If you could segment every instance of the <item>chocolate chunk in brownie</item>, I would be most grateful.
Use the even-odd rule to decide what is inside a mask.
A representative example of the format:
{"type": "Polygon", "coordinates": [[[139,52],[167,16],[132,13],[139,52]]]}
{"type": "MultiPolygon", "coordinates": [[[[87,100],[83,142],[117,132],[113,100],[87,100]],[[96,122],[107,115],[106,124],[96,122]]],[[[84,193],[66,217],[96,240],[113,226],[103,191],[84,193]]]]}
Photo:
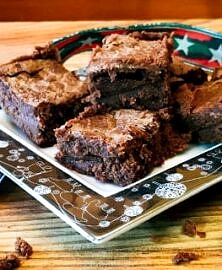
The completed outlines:
{"type": "Polygon", "coordinates": [[[87,118],[70,120],[63,126],[57,129],[55,133],[57,140],[57,144],[59,151],[57,155],[57,159],[67,166],[83,173],[95,176],[99,181],[109,181],[123,186],[131,183],[145,176],[154,166],[162,164],[165,159],[187,145],[186,139],[180,139],[184,146],[176,141],[178,138],[173,130],[167,125],[162,126],[160,118],[156,113],[152,113],[148,111],[138,111],[131,109],[124,109],[113,111],[104,115],[97,115],[87,118]]]}
{"type": "Polygon", "coordinates": [[[206,82],[200,86],[196,86],[191,89],[188,85],[184,85],[178,88],[179,89],[172,94],[175,100],[175,105],[180,116],[183,121],[181,123],[189,128],[193,133],[195,139],[202,142],[221,142],[222,134],[221,130],[222,126],[222,90],[221,92],[222,84],[222,79],[214,81],[206,82]]]}
{"type": "Polygon", "coordinates": [[[87,86],[74,75],[63,67],[60,63],[55,60],[49,59],[31,59],[26,58],[26,60],[13,61],[0,67],[0,105],[10,117],[13,122],[25,132],[32,141],[41,146],[49,146],[55,143],[54,133],[53,129],[59,126],[69,119],[75,117],[82,109],[81,99],[87,92],[87,86]]]}
{"type": "Polygon", "coordinates": [[[171,60],[171,39],[166,35],[157,35],[149,40],[144,31],[143,33],[136,33],[128,35],[122,35],[114,34],[104,38],[102,47],[98,47],[93,51],[88,68],[88,81],[91,94],[91,103],[98,104],[115,109],[124,108],[145,109],[156,110],[162,108],[168,104],[169,86],[169,68],[171,60]]]}

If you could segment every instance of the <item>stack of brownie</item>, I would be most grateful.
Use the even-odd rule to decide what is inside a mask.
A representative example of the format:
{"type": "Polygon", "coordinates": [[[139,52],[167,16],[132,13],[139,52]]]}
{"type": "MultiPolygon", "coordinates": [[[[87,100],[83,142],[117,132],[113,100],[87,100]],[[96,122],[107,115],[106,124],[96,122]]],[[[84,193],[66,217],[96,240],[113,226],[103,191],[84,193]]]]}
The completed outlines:
{"type": "Polygon", "coordinates": [[[86,100],[91,104],[79,118],[69,121],[63,126],[56,130],[57,145],[59,150],[56,158],[68,167],[93,176],[100,180],[106,182],[110,181],[122,185],[129,184],[147,175],[154,167],[163,163],[165,159],[185,149],[190,138],[189,132],[186,134],[180,133],[173,127],[171,111],[169,107],[170,85],[170,72],[172,45],[171,39],[167,33],[159,33],[135,32],[129,35],[122,35],[114,34],[104,39],[102,47],[97,47],[93,52],[89,63],[87,83],[90,93],[86,100]]]}
{"type": "Polygon", "coordinates": [[[101,47],[97,47],[92,53],[88,68],[88,73],[86,81],[81,81],[72,73],[65,69],[59,61],[57,50],[52,46],[37,49],[32,56],[22,57],[0,67],[0,105],[9,115],[14,123],[21,128],[37,144],[41,146],[48,146],[53,144],[57,141],[58,152],[56,158],[66,166],[88,175],[93,175],[100,181],[126,185],[146,176],[154,167],[161,164],[168,158],[186,149],[191,139],[191,133],[198,141],[218,141],[222,140],[221,129],[221,71],[215,72],[211,82],[208,82],[208,74],[196,67],[190,67],[171,57],[172,51],[172,39],[168,33],[135,32],[128,35],[113,34],[105,38],[101,47]],[[213,137],[209,130],[214,132],[213,137]]]}

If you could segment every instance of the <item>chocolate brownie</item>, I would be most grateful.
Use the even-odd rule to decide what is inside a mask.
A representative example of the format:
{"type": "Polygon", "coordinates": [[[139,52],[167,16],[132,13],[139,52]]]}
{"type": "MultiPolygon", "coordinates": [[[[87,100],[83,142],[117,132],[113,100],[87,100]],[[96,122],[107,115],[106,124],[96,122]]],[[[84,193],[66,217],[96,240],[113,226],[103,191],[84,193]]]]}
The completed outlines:
{"type": "Polygon", "coordinates": [[[149,34],[144,32],[140,34],[136,32],[129,35],[125,35],[113,34],[105,38],[103,41],[102,47],[98,47],[93,51],[88,68],[88,82],[91,95],[91,103],[100,105],[114,109],[125,108],[144,109],[157,110],[164,107],[168,104],[169,86],[169,68],[171,60],[171,39],[165,34],[160,35],[156,34],[149,37],[149,34]]]}
{"type": "Polygon", "coordinates": [[[174,81],[173,79],[174,82],[179,81],[177,82],[181,81],[187,83],[191,83],[197,85],[204,83],[208,78],[208,73],[204,71],[204,70],[197,66],[185,63],[184,62],[183,60],[178,57],[174,56],[172,58],[172,62],[170,66],[171,80],[170,78],[171,82],[173,77],[174,81]]]}
{"type": "Polygon", "coordinates": [[[178,88],[173,95],[175,99],[175,107],[176,105],[180,116],[183,121],[182,123],[188,127],[193,133],[195,139],[202,142],[221,142],[222,136],[221,128],[222,126],[222,79],[214,81],[206,82],[202,85],[191,88],[187,85],[184,85],[178,88]]]}
{"type": "Polygon", "coordinates": [[[162,126],[159,115],[148,111],[138,111],[131,109],[124,109],[113,111],[104,115],[97,115],[86,118],[69,120],[66,124],[55,131],[58,149],[57,159],[65,165],[86,174],[95,176],[99,181],[110,181],[123,186],[131,183],[145,176],[154,166],[159,165],[168,157],[178,151],[184,150],[187,145],[186,140],[182,137],[178,140],[179,136],[175,136],[176,133],[166,125],[162,126]]]}
{"type": "Polygon", "coordinates": [[[38,57],[47,58],[48,52],[41,51],[41,53],[37,53],[31,57],[27,56],[13,61],[0,67],[0,105],[10,117],[13,122],[25,132],[32,141],[41,146],[49,146],[55,143],[54,133],[53,129],[59,126],[69,119],[76,116],[83,106],[80,101],[83,96],[87,94],[87,87],[83,82],[79,81],[77,77],[63,67],[58,61],[51,59],[38,59],[38,57]]]}

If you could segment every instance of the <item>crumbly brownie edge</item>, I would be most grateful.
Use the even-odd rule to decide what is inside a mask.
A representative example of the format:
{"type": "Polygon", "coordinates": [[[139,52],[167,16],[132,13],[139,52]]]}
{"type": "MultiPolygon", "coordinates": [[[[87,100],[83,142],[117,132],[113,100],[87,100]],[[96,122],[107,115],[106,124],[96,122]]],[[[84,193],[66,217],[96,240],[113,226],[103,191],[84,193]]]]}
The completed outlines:
{"type": "Polygon", "coordinates": [[[153,167],[152,161],[148,162],[149,161],[143,162],[135,156],[131,155],[124,159],[112,158],[105,159],[98,157],[84,157],[80,158],[72,157],[64,155],[60,152],[56,157],[61,163],[70,168],[78,171],[85,174],[93,176],[98,180],[102,182],[111,182],[121,186],[125,186],[134,182],[140,179],[146,175],[153,167]]]}

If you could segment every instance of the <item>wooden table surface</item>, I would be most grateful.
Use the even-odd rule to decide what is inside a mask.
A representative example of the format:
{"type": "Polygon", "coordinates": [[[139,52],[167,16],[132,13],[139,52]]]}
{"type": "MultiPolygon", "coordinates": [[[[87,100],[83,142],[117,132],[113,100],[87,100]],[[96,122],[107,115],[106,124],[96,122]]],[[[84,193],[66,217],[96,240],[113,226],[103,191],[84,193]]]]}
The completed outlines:
{"type": "MultiPolygon", "coordinates": [[[[9,179],[0,184],[0,256],[4,256],[8,252],[13,251],[15,238],[20,235],[32,244],[34,251],[32,258],[28,260],[24,260],[20,269],[67,269],[119,269],[209,269],[222,269],[222,182],[216,185],[145,223],[115,239],[103,244],[97,245],[90,243],[43,206],[10,181],[9,179]],[[195,251],[200,255],[199,261],[194,261],[189,264],[178,266],[172,265],[171,257],[178,251],[195,251]],[[182,224],[187,219],[191,219],[197,224],[198,229],[206,232],[206,238],[184,236],[181,232],[182,224]]],[[[4,63],[12,58],[32,51],[34,45],[43,44],[52,39],[74,31],[97,26],[118,25],[127,25],[135,22],[129,21],[116,22],[52,22],[0,23],[0,63],[4,63]]],[[[196,25],[220,32],[222,32],[222,19],[215,20],[184,20],[180,22],[196,25]]]]}

